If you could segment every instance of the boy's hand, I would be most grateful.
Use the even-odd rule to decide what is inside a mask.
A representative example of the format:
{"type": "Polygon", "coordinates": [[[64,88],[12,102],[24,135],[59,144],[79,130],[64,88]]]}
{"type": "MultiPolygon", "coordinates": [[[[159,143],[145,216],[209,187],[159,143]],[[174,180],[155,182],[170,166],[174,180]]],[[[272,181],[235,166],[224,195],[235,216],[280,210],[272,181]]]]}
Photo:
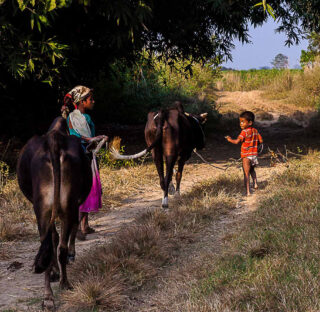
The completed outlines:
{"type": "Polygon", "coordinates": [[[225,136],[225,138],[229,143],[231,138],[230,136],[225,136]]]}

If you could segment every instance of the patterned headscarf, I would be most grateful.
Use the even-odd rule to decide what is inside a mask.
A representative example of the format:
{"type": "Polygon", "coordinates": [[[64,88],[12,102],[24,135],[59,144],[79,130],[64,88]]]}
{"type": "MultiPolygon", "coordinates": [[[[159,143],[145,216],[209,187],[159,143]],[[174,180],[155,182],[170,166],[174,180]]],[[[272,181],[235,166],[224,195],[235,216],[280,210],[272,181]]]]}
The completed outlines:
{"type": "Polygon", "coordinates": [[[88,96],[89,93],[93,91],[90,88],[83,86],[80,85],[75,87],[65,95],[64,100],[64,104],[61,109],[62,113],[62,115],[65,119],[68,114],[69,114],[69,110],[68,105],[71,101],[77,110],[77,103],[78,103],[87,96],[88,96]]]}

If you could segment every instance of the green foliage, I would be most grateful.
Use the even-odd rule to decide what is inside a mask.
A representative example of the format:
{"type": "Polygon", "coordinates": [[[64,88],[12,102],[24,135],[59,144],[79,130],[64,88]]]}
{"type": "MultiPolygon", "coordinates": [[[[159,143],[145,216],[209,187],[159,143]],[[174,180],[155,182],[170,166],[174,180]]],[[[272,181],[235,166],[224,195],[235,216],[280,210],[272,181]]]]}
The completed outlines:
{"type": "Polygon", "coordinates": [[[308,35],[307,39],[309,40],[309,44],[307,50],[308,51],[303,50],[301,51],[300,62],[301,66],[303,67],[307,65],[311,65],[315,62],[316,57],[320,55],[320,34],[318,33],[313,32],[308,35]]]}
{"type": "Polygon", "coordinates": [[[0,7],[0,13],[2,17],[0,24],[0,29],[2,40],[0,40],[0,57],[3,61],[0,70],[6,69],[16,79],[30,79],[43,80],[51,85],[55,77],[60,74],[60,69],[66,65],[66,59],[64,59],[64,53],[68,46],[59,42],[55,36],[49,33],[47,29],[50,28],[51,24],[54,20],[56,11],[69,5],[72,1],[41,0],[37,1],[33,0],[19,0],[15,1],[4,1],[0,7]]]}
{"type": "Polygon", "coordinates": [[[265,12],[269,13],[270,16],[275,20],[276,20],[276,17],[275,17],[273,8],[269,5],[271,4],[266,3],[266,0],[262,0],[264,1],[258,3],[253,6],[254,7],[262,6],[265,12]]]}
{"type": "Polygon", "coordinates": [[[220,74],[219,70],[208,63],[203,66],[199,64],[193,66],[192,77],[189,72],[184,70],[186,63],[182,61],[174,63],[174,68],[154,58],[152,59],[143,57],[135,66],[128,66],[122,62],[117,62],[112,65],[112,74],[108,77],[104,74],[98,78],[94,86],[97,104],[96,109],[96,117],[101,122],[111,121],[115,120],[125,123],[141,123],[145,122],[149,111],[156,110],[162,107],[169,107],[176,100],[182,101],[186,110],[192,113],[209,112],[211,118],[215,120],[219,117],[215,107],[214,100],[208,91],[214,87],[214,82],[220,74]]]}

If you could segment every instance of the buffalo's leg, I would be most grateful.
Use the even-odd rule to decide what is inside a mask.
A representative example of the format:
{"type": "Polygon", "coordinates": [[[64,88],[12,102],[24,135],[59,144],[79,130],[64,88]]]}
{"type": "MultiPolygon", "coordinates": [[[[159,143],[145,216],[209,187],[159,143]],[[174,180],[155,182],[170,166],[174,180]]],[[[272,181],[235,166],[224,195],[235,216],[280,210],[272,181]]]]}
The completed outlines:
{"type": "Polygon", "coordinates": [[[72,261],[72,263],[75,259],[75,240],[78,228],[78,223],[75,223],[72,228],[69,241],[68,254],[68,261],[72,261]]]}
{"type": "Polygon", "coordinates": [[[50,283],[50,277],[52,266],[53,265],[50,265],[45,272],[45,291],[43,303],[42,302],[43,308],[54,310],[55,308],[54,303],[54,299],[53,294],[50,283]]]}
{"type": "Polygon", "coordinates": [[[65,220],[62,221],[60,240],[58,248],[58,260],[60,272],[60,288],[63,289],[70,289],[71,287],[68,281],[67,276],[66,268],[68,253],[68,245],[70,234],[73,228],[71,223],[67,215],[65,220]]]}
{"type": "Polygon", "coordinates": [[[168,191],[169,185],[172,179],[174,165],[176,160],[176,157],[172,156],[166,156],[166,174],[164,184],[165,184],[164,195],[162,202],[162,206],[163,208],[167,208],[168,206],[168,191]]]}
{"type": "Polygon", "coordinates": [[[35,272],[45,269],[45,279],[44,277],[45,284],[43,307],[50,309],[54,309],[54,301],[53,292],[50,283],[50,277],[54,260],[53,258],[48,258],[54,256],[54,249],[53,251],[50,249],[55,247],[50,246],[50,240],[53,244],[54,240],[53,232],[55,228],[54,225],[50,227],[50,221],[51,209],[43,205],[41,206],[37,200],[34,206],[34,210],[36,215],[42,248],[40,247],[39,251],[36,257],[35,264],[35,272]],[[47,267],[47,262],[49,264],[47,267]]]}
{"type": "Polygon", "coordinates": [[[55,225],[53,225],[52,228],[52,234],[53,248],[53,252],[52,269],[50,275],[50,280],[51,282],[55,282],[59,280],[59,269],[57,255],[57,249],[59,242],[59,235],[56,229],[55,225]]]}
{"type": "Polygon", "coordinates": [[[180,194],[180,184],[181,182],[183,169],[185,164],[185,160],[184,158],[180,158],[178,161],[178,169],[176,175],[176,192],[179,196],[180,194]]]}
{"type": "Polygon", "coordinates": [[[156,146],[152,151],[152,156],[154,160],[156,166],[160,181],[160,185],[163,191],[165,188],[164,177],[163,158],[162,151],[162,147],[156,146]]]}

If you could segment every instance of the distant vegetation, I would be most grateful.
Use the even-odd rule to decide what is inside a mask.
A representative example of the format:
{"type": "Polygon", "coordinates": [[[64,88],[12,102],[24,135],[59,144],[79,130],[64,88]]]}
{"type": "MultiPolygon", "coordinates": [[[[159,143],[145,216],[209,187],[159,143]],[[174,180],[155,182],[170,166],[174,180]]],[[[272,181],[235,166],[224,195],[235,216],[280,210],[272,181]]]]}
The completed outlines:
{"type": "Polygon", "coordinates": [[[292,80],[294,76],[298,74],[301,70],[293,69],[262,69],[258,70],[254,69],[254,70],[227,71],[222,71],[222,79],[218,81],[216,86],[218,90],[231,91],[247,91],[254,90],[263,89],[272,84],[278,80],[292,80]]]}
{"type": "Polygon", "coordinates": [[[243,91],[260,90],[265,91],[264,95],[271,99],[283,99],[299,106],[309,106],[319,109],[320,105],[320,67],[316,65],[312,68],[305,67],[305,70],[295,69],[286,69],[282,70],[274,69],[265,70],[231,71],[226,71],[222,72],[222,78],[216,82],[216,87],[218,90],[231,91],[243,91]]]}

